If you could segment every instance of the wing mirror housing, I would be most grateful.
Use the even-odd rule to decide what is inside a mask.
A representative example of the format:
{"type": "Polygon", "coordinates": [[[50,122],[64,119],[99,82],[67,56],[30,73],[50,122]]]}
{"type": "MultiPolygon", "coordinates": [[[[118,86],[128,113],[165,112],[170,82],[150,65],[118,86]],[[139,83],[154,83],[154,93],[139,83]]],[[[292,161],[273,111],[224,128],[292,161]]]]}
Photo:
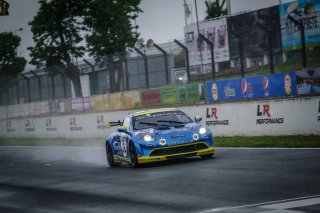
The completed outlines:
{"type": "Polygon", "coordinates": [[[123,126],[118,127],[117,131],[118,129],[118,132],[125,132],[126,134],[127,130],[127,127],[122,125],[123,126]]]}
{"type": "Polygon", "coordinates": [[[200,123],[201,120],[202,122],[202,116],[195,116],[195,118],[194,119],[196,123],[200,123]]]}

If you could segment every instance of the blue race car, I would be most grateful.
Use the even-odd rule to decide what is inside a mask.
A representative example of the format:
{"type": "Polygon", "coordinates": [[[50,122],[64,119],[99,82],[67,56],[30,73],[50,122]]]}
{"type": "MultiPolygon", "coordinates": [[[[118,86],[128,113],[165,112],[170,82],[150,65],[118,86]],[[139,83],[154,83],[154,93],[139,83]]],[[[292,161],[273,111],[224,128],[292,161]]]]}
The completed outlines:
{"type": "Polygon", "coordinates": [[[195,122],[182,111],[174,109],[160,109],[158,110],[152,110],[137,112],[128,115],[123,122],[110,122],[110,126],[119,126],[116,132],[112,133],[108,138],[106,142],[106,151],[108,163],[112,168],[120,163],[125,162],[130,164],[134,167],[137,167],[141,164],[179,158],[194,156],[199,156],[202,158],[211,158],[214,153],[214,140],[211,131],[204,125],[200,123],[202,116],[195,116],[195,122]]]}

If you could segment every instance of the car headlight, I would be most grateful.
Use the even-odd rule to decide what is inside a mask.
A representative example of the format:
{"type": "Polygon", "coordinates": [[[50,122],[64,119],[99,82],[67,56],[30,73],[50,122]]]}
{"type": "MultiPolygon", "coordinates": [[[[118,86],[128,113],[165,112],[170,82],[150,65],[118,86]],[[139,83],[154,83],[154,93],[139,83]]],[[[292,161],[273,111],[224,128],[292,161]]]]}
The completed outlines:
{"type": "Polygon", "coordinates": [[[199,129],[199,133],[201,134],[205,134],[207,132],[206,129],[207,128],[201,127],[199,129]]]}
{"type": "Polygon", "coordinates": [[[193,136],[193,140],[197,141],[199,138],[198,134],[194,134],[193,136]]]}
{"type": "Polygon", "coordinates": [[[144,141],[149,142],[154,140],[155,139],[151,137],[153,136],[148,135],[144,135],[143,138],[144,141]]]}

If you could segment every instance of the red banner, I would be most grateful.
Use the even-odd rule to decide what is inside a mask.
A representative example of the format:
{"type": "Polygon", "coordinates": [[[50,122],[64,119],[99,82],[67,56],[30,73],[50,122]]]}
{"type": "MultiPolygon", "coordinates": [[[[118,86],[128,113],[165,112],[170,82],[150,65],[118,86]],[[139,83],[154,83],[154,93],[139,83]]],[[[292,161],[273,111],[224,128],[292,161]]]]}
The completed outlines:
{"type": "Polygon", "coordinates": [[[142,101],[144,105],[157,105],[161,103],[160,94],[160,90],[149,90],[147,91],[143,91],[142,94],[142,101]]]}

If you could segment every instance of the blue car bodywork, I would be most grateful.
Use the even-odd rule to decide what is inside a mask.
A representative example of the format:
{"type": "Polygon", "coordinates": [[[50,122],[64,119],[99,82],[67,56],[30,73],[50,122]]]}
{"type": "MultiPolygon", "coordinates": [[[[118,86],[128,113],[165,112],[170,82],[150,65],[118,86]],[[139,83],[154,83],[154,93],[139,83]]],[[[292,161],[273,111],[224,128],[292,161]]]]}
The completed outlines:
{"type": "Polygon", "coordinates": [[[195,156],[199,156],[203,158],[208,158],[214,155],[214,140],[211,131],[204,125],[200,123],[202,117],[196,116],[196,122],[189,118],[186,114],[179,110],[173,109],[161,109],[159,110],[151,110],[133,113],[128,115],[123,122],[111,122],[111,124],[120,126],[117,131],[113,133],[107,138],[106,147],[108,162],[110,166],[114,166],[118,163],[125,162],[129,163],[136,167],[141,164],[160,161],[177,158],[195,156]],[[160,120],[164,118],[166,120],[160,120]]]}

